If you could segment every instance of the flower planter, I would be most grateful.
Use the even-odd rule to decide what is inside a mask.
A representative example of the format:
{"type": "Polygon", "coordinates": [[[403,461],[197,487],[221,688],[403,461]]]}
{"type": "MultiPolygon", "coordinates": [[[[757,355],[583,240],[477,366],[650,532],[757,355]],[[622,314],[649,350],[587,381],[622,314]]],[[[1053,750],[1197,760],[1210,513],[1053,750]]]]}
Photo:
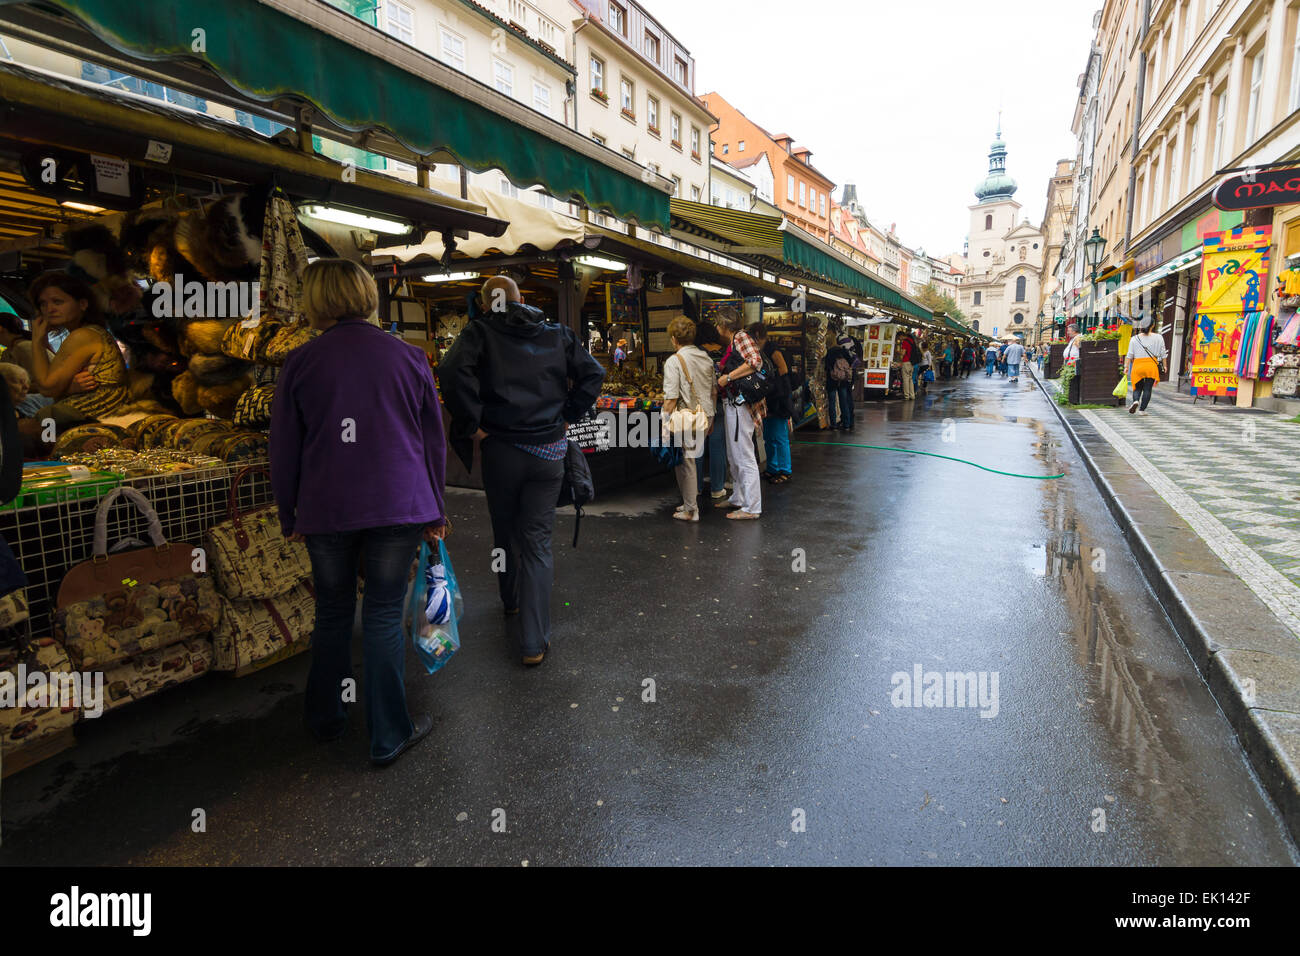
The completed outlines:
{"type": "Polygon", "coordinates": [[[1119,357],[1119,339],[1107,339],[1098,341],[1083,341],[1079,342],[1080,354],[1074,379],[1071,383],[1071,404],[1111,404],[1116,402],[1113,392],[1122,372],[1119,357]],[[1076,386],[1078,391],[1077,399],[1075,395],[1076,386]]]}

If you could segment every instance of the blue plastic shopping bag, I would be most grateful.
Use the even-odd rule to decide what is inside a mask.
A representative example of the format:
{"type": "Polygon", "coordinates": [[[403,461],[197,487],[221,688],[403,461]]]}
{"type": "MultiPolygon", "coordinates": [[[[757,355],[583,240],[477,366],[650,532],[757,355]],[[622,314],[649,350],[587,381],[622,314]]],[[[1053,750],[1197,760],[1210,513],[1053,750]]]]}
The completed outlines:
{"type": "Polygon", "coordinates": [[[416,574],[416,585],[413,590],[410,608],[412,638],[417,654],[431,675],[443,667],[461,647],[457,625],[463,614],[463,602],[450,557],[444,542],[439,541],[436,556],[427,542],[421,544],[416,574]]]}

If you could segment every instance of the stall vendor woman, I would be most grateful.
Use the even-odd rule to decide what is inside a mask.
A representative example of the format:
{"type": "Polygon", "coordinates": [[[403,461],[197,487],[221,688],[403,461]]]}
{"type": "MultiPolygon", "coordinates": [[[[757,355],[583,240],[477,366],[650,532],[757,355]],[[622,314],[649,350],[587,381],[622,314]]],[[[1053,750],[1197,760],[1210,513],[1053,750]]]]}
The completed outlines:
{"type": "MultiPolygon", "coordinates": [[[[38,312],[32,323],[32,383],[34,388],[56,401],[45,413],[61,429],[114,414],[128,403],[127,371],[120,348],[106,327],[91,290],[84,282],[65,272],[50,271],[39,276],[31,286],[30,297],[38,312]],[[47,354],[49,333],[62,328],[69,333],[51,360],[47,354]]],[[[31,421],[39,429],[39,421],[31,421]]]]}

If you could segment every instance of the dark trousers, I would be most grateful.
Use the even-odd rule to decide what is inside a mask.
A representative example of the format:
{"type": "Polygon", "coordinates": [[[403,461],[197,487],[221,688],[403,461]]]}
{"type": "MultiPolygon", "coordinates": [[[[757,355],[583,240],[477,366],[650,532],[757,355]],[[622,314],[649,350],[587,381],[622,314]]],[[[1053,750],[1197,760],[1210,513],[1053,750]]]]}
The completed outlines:
{"type": "Polygon", "coordinates": [[[347,715],[343,699],[343,681],[353,678],[351,648],[360,562],[364,554],[365,588],[362,607],[365,710],[372,758],[387,758],[409,738],[414,728],[407,709],[404,686],[405,642],[401,620],[410,569],[423,533],[423,525],[406,525],[306,536],[316,594],[316,616],[311,663],[306,692],[306,721],[316,732],[327,734],[342,724],[347,715]]]}
{"type": "Polygon", "coordinates": [[[523,654],[529,656],[542,653],[551,641],[550,606],[554,572],[552,542],[557,500],[563,480],[564,461],[548,461],[526,452],[507,442],[490,438],[482,444],[483,478],[493,532],[494,547],[505,552],[505,570],[498,573],[499,594],[506,609],[518,608],[523,654]]]}
{"type": "Polygon", "coordinates": [[[836,408],[837,400],[840,406],[839,421],[839,427],[846,428],[854,427],[854,407],[851,381],[839,382],[832,379],[827,381],[828,413],[829,423],[832,428],[836,427],[836,408]]]}
{"type": "Polygon", "coordinates": [[[1134,401],[1139,401],[1141,411],[1147,408],[1152,395],[1155,380],[1150,378],[1145,378],[1133,384],[1134,401]]]}

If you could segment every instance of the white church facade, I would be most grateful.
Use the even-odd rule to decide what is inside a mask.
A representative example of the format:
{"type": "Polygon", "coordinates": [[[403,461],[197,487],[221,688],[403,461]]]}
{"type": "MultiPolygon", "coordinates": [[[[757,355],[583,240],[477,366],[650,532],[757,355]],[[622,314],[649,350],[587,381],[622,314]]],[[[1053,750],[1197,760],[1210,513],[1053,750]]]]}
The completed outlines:
{"type": "Polygon", "coordinates": [[[978,331],[991,336],[1019,335],[1028,337],[1034,327],[1040,303],[1040,279],[1045,251],[1045,238],[1041,230],[1020,215],[1021,205],[1013,198],[1018,186],[1005,170],[1006,150],[999,127],[997,138],[991,148],[988,175],[976,188],[977,203],[971,206],[966,275],[962,283],[959,305],[967,319],[978,331]]]}

